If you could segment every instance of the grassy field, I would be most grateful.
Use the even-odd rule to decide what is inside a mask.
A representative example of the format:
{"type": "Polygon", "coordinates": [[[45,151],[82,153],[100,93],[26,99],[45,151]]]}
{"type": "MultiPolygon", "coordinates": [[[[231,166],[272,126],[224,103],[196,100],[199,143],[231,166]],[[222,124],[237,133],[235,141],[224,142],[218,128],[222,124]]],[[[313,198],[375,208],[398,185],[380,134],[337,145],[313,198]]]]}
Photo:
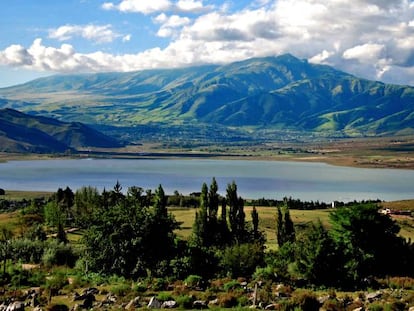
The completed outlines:
{"type": "Polygon", "coordinates": [[[47,198],[52,194],[51,192],[31,191],[21,191],[7,190],[6,189],[5,194],[6,195],[0,196],[0,200],[1,199],[12,201],[17,201],[25,199],[26,200],[30,200],[38,198],[47,198]]]}
{"type": "MultiPolygon", "coordinates": [[[[259,222],[260,228],[266,235],[268,248],[271,249],[276,247],[276,234],[275,230],[276,218],[276,208],[268,207],[256,207],[259,215],[259,222]]],[[[329,217],[329,213],[333,210],[329,209],[323,209],[321,210],[290,210],[290,214],[293,221],[296,226],[301,226],[311,222],[315,223],[319,221],[327,228],[330,229],[329,217]]],[[[191,233],[196,210],[194,209],[171,209],[171,211],[182,227],[176,232],[182,238],[187,239],[191,233]]],[[[400,235],[406,238],[410,238],[414,241],[414,221],[413,217],[391,216],[397,221],[401,228],[400,235]]],[[[384,207],[396,209],[403,203],[399,202],[390,202],[384,203],[384,207]]],[[[251,220],[251,213],[252,207],[245,207],[246,218],[247,222],[251,220]]],[[[405,205],[409,208],[409,206],[414,206],[414,201],[405,201],[405,205]]]]}

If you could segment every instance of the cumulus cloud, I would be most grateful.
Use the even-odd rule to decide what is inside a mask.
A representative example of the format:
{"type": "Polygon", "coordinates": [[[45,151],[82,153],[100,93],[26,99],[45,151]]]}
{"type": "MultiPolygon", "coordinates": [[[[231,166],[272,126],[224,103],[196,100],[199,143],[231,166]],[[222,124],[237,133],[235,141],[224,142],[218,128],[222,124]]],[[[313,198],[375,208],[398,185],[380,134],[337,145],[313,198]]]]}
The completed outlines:
{"type": "Polygon", "coordinates": [[[123,0],[118,4],[111,2],[107,2],[102,5],[102,8],[106,10],[117,10],[123,12],[135,13],[150,14],[158,12],[173,11],[180,13],[199,13],[204,12],[212,8],[212,6],[204,6],[202,1],[196,0],[180,0],[175,2],[168,0],[153,0],[149,1],[137,0],[123,0]]]}
{"type": "Polygon", "coordinates": [[[128,12],[148,14],[152,13],[157,12],[168,10],[171,8],[172,4],[169,0],[153,0],[149,1],[137,0],[122,0],[119,4],[115,4],[111,2],[104,3],[102,6],[103,9],[110,10],[118,10],[122,12],[128,12]]]}
{"type": "Polygon", "coordinates": [[[106,43],[111,42],[120,36],[119,34],[113,31],[111,25],[65,25],[57,28],[49,30],[49,38],[56,39],[60,41],[66,41],[71,39],[74,37],[81,37],[88,40],[94,41],[98,43],[106,43]]]}
{"type": "MultiPolygon", "coordinates": [[[[414,79],[414,5],[408,0],[356,0],[351,6],[348,0],[258,0],[248,6],[237,11],[231,11],[231,5],[225,5],[220,8],[209,6],[198,0],[122,0],[115,2],[107,2],[103,4],[102,9],[151,15],[152,22],[158,26],[157,36],[171,39],[163,48],[155,46],[144,51],[127,54],[112,54],[99,51],[92,53],[83,53],[68,45],[57,47],[45,47],[40,40],[35,40],[30,48],[26,48],[20,45],[11,45],[0,52],[0,63],[56,71],[123,71],[162,67],[177,67],[195,64],[214,63],[226,63],[247,58],[290,53],[315,63],[329,64],[343,70],[371,79],[381,79],[386,82],[405,83],[414,79]]],[[[108,38],[115,39],[112,28],[92,29],[88,32],[70,25],[66,25],[51,32],[50,36],[63,41],[75,36],[99,40],[97,33],[109,32],[108,38]]],[[[128,35],[119,37],[127,42],[131,37],[128,35]]]]}
{"type": "Polygon", "coordinates": [[[163,37],[168,37],[172,36],[177,33],[178,29],[185,25],[189,24],[192,21],[187,17],[181,17],[177,15],[167,16],[166,14],[162,13],[154,18],[154,22],[157,23],[162,24],[160,28],[157,33],[158,36],[163,37]]]}

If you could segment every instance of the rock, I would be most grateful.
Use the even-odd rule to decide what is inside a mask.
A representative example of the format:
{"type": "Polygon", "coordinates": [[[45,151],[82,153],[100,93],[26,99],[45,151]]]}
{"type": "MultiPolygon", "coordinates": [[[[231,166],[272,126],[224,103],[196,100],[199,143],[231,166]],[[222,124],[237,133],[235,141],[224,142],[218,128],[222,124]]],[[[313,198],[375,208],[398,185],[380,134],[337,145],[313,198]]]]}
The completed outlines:
{"type": "Polygon", "coordinates": [[[365,299],[370,302],[372,302],[380,299],[382,295],[383,294],[379,291],[378,291],[374,293],[369,293],[365,295],[365,299]]]}
{"type": "Polygon", "coordinates": [[[161,306],[161,308],[168,308],[166,309],[176,308],[177,306],[177,302],[173,300],[168,300],[170,301],[164,301],[161,306]]]}
{"type": "Polygon", "coordinates": [[[141,306],[140,303],[140,297],[138,296],[136,297],[135,298],[130,300],[130,302],[126,305],[124,309],[127,310],[133,309],[141,306]]]}
{"type": "Polygon", "coordinates": [[[218,306],[219,304],[219,300],[217,297],[216,299],[209,301],[208,304],[211,305],[218,306]]]}
{"type": "Polygon", "coordinates": [[[24,311],[25,309],[25,303],[21,301],[17,301],[10,303],[7,307],[6,311],[24,311]]]}
{"type": "Polygon", "coordinates": [[[161,307],[161,303],[154,295],[150,300],[147,306],[148,308],[152,308],[159,309],[161,307]]]}
{"type": "Polygon", "coordinates": [[[93,288],[88,288],[83,290],[82,294],[84,295],[88,295],[90,294],[95,295],[99,294],[99,290],[96,288],[95,288],[91,287],[93,288]]]}
{"type": "Polygon", "coordinates": [[[89,309],[93,306],[94,301],[96,300],[94,295],[92,294],[88,294],[85,298],[85,299],[82,305],[81,306],[82,308],[89,309]]]}
{"type": "Polygon", "coordinates": [[[359,307],[352,310],[353,311],[363,311],[364,309],[364,307],[359,307]]]}
{"type": "Polygon", "coordinates": [[[266,310],[278,310],[280,308],[279,304],[270,304],[266,306],[265,309],[266,310]]]}
{"type": "Polygon", "coordinates": [[[408,311],[414,311],[414,306],[413,306],[409,308],[408,311]]]}
{"type": "Polygon", "coordinates": [[[208,308],[207,302],[202,300],[197,300],[193,302],[193,308],[201,309],[208,308]]]}

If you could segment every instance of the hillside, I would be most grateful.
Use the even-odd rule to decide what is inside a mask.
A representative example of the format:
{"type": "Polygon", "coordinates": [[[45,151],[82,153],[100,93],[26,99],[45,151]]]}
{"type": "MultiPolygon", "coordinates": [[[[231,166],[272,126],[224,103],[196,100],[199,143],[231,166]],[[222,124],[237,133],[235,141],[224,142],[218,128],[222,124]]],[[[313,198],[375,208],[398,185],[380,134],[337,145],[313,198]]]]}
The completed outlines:
{"type": "Polygon", "coordinates": [[[120,144],[113,139],[81,123],[67,123],[59,121],[55,119],[37,116],[33,116],[10,109],[0,109],[0,151],[7,152],[24,152],[47,153],[64,152],[69,150],[73,151],[79,148],[92,147],[118,147],[120,144]]]}
{"type": "Polygon", "coordinates": [[[78,121],[91,124],[133,126],[147,124],[218,124],[229,127],[289,130],[322,133],[340,133],[350,136],[398,134],[414,134],[414,87],[394,85],[361,79],[328,66],[316,65],[288,54],[276,57],[256,58],[221,66],[213,65],[178,69],[150,70],[126,73],[108,73],[52,76],[35,80],[22,85],[0,89],[0,106],[18,109],[35,114],[40,113],[67,121],[78,121]]]}

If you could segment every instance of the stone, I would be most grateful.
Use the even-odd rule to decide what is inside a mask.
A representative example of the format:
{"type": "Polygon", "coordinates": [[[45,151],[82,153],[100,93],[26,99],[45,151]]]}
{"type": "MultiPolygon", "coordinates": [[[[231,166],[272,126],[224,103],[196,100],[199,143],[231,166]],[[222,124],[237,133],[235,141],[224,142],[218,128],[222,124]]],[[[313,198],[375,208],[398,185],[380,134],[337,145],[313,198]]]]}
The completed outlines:
{"type": "Polygon", "coordinates": [[[173,300],[168,300],[170,301],[164,301],[161,306],[161,308],[172,309],[172,308],[176,308],[177,306],[177,302],[173,300]]]}
{"type": "Polygon", "coordinates": [[[197,300],[193,302],[193,308],[201,309],[208,308],[207,302],[202,300],[197,300]]]}
{"type": "Polygon", "coordinates": [[[365,299],[370,302],[372,302],[380,299],[382,295],[383,294],[379,291],[373,293],[369,293],[365,295],[365,299]]]}
{"type": "Polygon", "coordinates": [[[25,303],[21,301],[17,301],[10,303],[7,308],[6,311],[24,311],[25,309],[25,303]]]}
{"type": "Polygon", "coordinates": [[[135,298],[130,300],[128,304],[126,305],[124,309],[127,310],[134,309],[141,306],[140,303],[140,297],[138,296],[136,297],[135,298]]]}
{"type": "Polygon", "coordinates": [[[161,303],[154,295],[150,300],[147,306],[148,308],[152,308],[157,309],[161,308],[161,303]]]}

